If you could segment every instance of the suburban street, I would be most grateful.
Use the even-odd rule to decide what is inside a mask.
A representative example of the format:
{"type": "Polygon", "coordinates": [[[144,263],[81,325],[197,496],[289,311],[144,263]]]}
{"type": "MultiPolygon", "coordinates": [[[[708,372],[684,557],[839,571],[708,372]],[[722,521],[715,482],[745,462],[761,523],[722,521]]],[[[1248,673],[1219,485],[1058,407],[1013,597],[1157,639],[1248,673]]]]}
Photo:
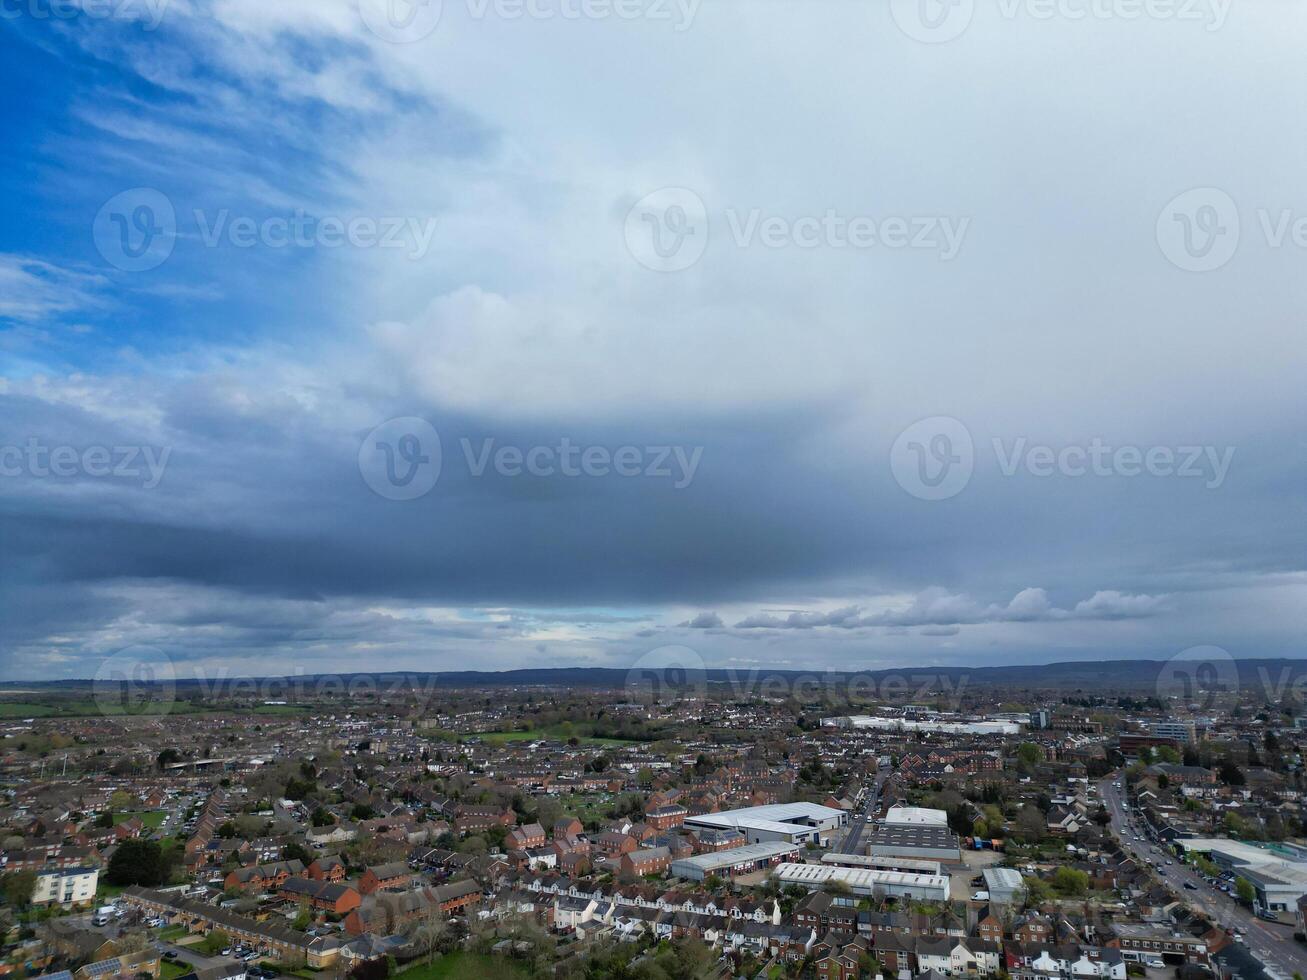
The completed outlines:
{"type": "Polygon", "coordinates": [[[882,770],[877,773],[874,783],[868,790],[863,804],[851,818],[846,835],[838,847],[831,849],[839,853],[858,853],[862,835],[878,806],[880,792],[889,770],[882,770]]]}
{"type": "Polygon", "coordinates": [[[1229,895],[1214,888],[1189,866],[1182,863],[1169,851],[1148,839],[1143,821],[1134,818],[1126,809],[1123,799],[1125,791],[1116,789],[1110,778],[1097,786],[1111,817],[1111,826],[1125,850],[1143,863],[1162,862],[1162,868],[1156,872],[1179,898],[1223,928],[1243,930],[1248,952],[1258,959],[1271,974],[1287,980],[1296,972],[1307,975],[1307,948],[1295,941],[1292,925],[1267,922],[1258,918],[1229,895]],[[1184,888],[1187,881],[1194,888],[1184,888]],[[1176,862],[1167,866],[1167,860],[1176,862]]]}

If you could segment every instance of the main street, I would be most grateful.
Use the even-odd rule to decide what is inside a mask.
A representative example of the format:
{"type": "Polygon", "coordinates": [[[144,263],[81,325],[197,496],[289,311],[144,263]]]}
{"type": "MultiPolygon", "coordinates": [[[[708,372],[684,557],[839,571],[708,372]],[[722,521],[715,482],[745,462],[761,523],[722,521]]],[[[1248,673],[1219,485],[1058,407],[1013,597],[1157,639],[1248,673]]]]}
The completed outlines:
{"type": "Polygon", "coordinates": [[[1121,842],[1122,848],[1142,864],[1160,863],[1162,868],[1154,870],[1176,896],[1222,928],[1243,930],[1248,949],[1268,970],[1287,980],[1295,973],[1307,974],[1307,949],[1293,939],[1291,926],[1262,920],[1227,894],[1210,885],[1191,867],[1178,860],[1172,852],[1147,838],[1145,821],[1128,813],[1124,800],[1124,789],[1117,790],[1111,778],[1098,785],[1100,795],[1110,814],[1112,830],[1121,842]],[[1186,889],[1186,882],[1194,887],[1186,889]]]}

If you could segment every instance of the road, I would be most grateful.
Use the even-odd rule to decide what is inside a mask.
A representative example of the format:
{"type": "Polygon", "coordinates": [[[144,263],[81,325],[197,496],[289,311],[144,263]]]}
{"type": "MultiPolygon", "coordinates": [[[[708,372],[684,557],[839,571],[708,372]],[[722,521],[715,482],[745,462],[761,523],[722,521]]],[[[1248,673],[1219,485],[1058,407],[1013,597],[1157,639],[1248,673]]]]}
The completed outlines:
{"type": "Polygon", "coordinates": [[[833,850],[839,853],[850,854],[859,853],[860,841],[868,823],[877,810],[879,802],[879,796],[884,782],[888,777],[890,769],[883,769],[878,771],[872,786],[868,791],[863,804],[850,820],[847,832],[841,844],[833,850]]]}
{"type": "Polygon", "coordinates": [[[1286,980],[1296,973],[1307,975],[1307,949],[1293,939],[1292,926],[1268,922],[1258,918],[1228,895],[1208,884],[1193,869],[1177,860],[1174,854],[1149,839],[1142,819],[1135,819],[1126,809],[1123,801],[1124,789],[1117,790],[1110,779],[1099,784],[1099,793],[1111,816],[1111,826],[1125,850],[1141,862],[1161,861],[1163,866],[1157,874],[1182,901],[1201,912],[1211,921],[1226,929],[1238,927],[1243,930],[1248,951],[1260,961],[1268,971],[1286,980]],[[1190,889],[1183,887],[1187,881],[1196,887],[1190,889]],[[1176,861],[1174,865],[1165,865],[1167,860],[1176,861]]]}

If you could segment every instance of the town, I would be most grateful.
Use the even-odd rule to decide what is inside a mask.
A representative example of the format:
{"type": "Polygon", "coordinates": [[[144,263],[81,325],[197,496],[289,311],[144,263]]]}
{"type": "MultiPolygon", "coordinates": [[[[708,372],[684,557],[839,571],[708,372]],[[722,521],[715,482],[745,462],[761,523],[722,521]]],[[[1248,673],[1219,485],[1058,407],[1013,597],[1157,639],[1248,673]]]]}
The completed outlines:
{"type": "Polygon", "coordinates": [[[527,685],[458,689],[411,685],[299,688],[293,698],[260,699],[257,686],[227,685],[168,700],[147,692],[118,713],[66,691],[16,694],[3,707],[5,975],[85,980],[132,976],[229,980],[325,974],[335,977],[751,977],[838,980],[979,977],[1049,980],[1298,976],[1307,969],[1307,846],[1303,846],[1303,711],[1289,688],[1171,697],[1101,688],[1078,692],[942,684],[919,703],[851,702],[828,690],[786,688],[784,676],[754,685],[610,689],[527,685]]]}

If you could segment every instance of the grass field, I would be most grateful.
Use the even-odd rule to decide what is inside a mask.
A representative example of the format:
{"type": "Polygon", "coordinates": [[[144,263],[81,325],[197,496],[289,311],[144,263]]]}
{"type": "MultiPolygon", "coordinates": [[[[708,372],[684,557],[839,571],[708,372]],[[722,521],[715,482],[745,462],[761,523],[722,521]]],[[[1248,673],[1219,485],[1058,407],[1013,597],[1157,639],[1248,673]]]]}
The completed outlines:
{"type": "MultiPolygon", "coordinates": [[[[94,700],[82,699],[52,699],[46,703],[0,700],[0,718],[93,717],[103,715],[120,715],[124,713],[122,707],[107,703],[103,706],[94,700]]],[[[194,713],[198,710],[191,702],[174,701],[170,702],[154,702],[133,706],[128,715],[153,715],[194,713]]]]}
{"type": "Polygon", "coordinates": [[[404,980],[485,980],[489,978],[508,978],[514,980],[527,977],[527,972],[521,965],[503,957],[459,952],[436,958],[430,965],[421,963],[396,975],[404,980]]]}
{"type": "Polygon", "coordinates": [[[26,702],[12,702],[0,701],[0,718],[14,718],[47,717],[58,713],[53,706],[26,702]]]}
{"type": "Polygon", "coordinates": [[[174,980],[191,972],[193,968],[187,964],[163,960],[160,966],[160,980],[174,980]]]}

